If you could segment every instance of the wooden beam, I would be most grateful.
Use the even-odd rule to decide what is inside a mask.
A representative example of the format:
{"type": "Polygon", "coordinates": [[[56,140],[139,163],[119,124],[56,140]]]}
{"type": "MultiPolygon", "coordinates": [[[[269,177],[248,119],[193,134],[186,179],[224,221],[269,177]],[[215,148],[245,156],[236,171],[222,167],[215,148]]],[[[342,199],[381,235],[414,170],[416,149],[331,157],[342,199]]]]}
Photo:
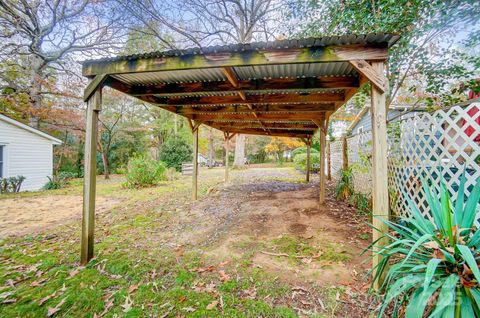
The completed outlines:
{"type": "Polygon", "coordinates": [[[163,55],[133,59],[125,59],[109,61],[88,61],[83,63],[82,72],[83,76],[90,77],[101,74],[117,74],[175,70],[185,70],[217,67],[217,68],[241,66],[298,63],[335,62],[346,62],[360,59],[382,61],[387,59],[388,43],[380,44],[364,44],[317,46],[298,48],[276,48],[259,50],[249,49],[233,52],[223,52],[208,54],[185,54],[168,56],[163,55]]]}
{"type": "MultiPolygon", "coordinates": [[[[176,105],[180,106],[185,105],[201,105],[224,104],[236,104],[243,105],[263,103],[328,103],[340,101],[344,102],[344,93],[342,92],[337,93],[327,92],[322,93],[300,94],[253,95],[248,95],[246,101],[238,96],[217,96],[195,97],[171,98],[159,98],[155,96],[150,96],[151,100],[158,104],[171,105],[176,105]]],[[[148,98],[147,94],[144,98],[148,98]]]]}
{"type": "MultiPolygon", "coordinates": [[[[332,103],[328,104],[328,103],[317,104],[311,103],[304,103],[300,104],[289,104],[251,105],[251,107],[246,105],[230,106],[215,106],[215,105],[199,107],[191,106],[177,106],[174,111],[179,114],[189,115],[202,114],[206,114],[213,111],[215,114],[222,113],[252,113],[252,110],[259,114],[259,113],[276,112],[322,112],[335,110],[335,105],[332,103]]],[[[159,106],[163,108],[165,106],[159,106]]]]}
{"type": "Polygon", "coordinates": [[[108,75],[104,74],[99,74],[94,77],[88,84],[84,91],[83,102],[87,102],[94,93],[102,86],[106,79],[107,79],[108,75]]]}
{"type": "MultiPolygon", "coordinates": [[[[201,125],[199,124],[196,129],[193,130],[193,163],[192,184],[192,200],[195,200],[194,201],[198,199],[198,145],[199,147],[198,142],[199,132],[198,127],[201,125]]],[[[198,123],[194,123],[194,127],[196,124],[198,123]]]]}
{"type": "Polygon", "coordinates": [[[306,131],[300,131],[296,130],[288,131],[280,131],[272,130],[268,132],[267,132],[262,129],[250,129],[246,128],[240,129],[236,129],[232,128],[227,130],[223,130],[214,126],[210,126],[217,129],[218,129],[222,131],[227,131],[231,133],[241,134],[260,135],[276,136],[283,137],[304,138],[308,138],[312,136],[312,132],[306,131]]]}
{"type": "Polygon", "coordinates": [[[261,128],[263,127],[269,129],[305,129],[314,131],[318,128],[312,124],[302,123],[298,123],[294,122],[290,123],[272,123],[267,122],[260,124],[256,122],[222,122],[206,121],[205,124],[209,125],[213,125],[217,127],[221,127],[226,129],[231,128],[261,128]]]}
{"type": "Polygon", "coordinates": [[[232,67],[223,67],[222,70],[227,79],[234,88],[237,88],[239,85],[239,83],[236,75],[235,72],[232,67]]]}
{"type": "Polygon", "coordinates": [[[350,63],[358,72],[364,76],[371,82],[373,86],[375,86],[380,93],[385,93],[388,87],[388,81],[385,77],[383,73],[378,73],[374,68],[374,67],[364,60],[351,60],[350,63]]]}
{"type": "MultiPolygon", "coordinates": [[[[387,129],[386,124],[387,120],[386,103],[386,94],[380,90],[377,86],[372,86],[371,95],[371,108],[372,140],[373,145],[372,154],[372,172],[373,190],[372,194],[373,204],[373,242],[377,242],[373,248],[377,250],[388,244],[388,239],[384,238],[378,241],[384,234],[388,232],[388,226],[382,221],[389,220],[388,186],[387,165],[387,129]]],[[[384,71],[384,62],[374,62],[371,67],[379,77],[384,71]]],[[[373,259],[373,263],[374,269],[382,259],[380,254],[374,254],[373,259]]],[[[384,277],[380,277],[380,279],[375,282],[374,286],[377,290],[382,285],[384,277]]]]}
{"type": "Polygon", "coordinates": [[[85,153],[84,151],[84,174],[83,197],[82,231],[81,244],[81,265],[86,265],[92,258],[94,254],[94,236],[95,214],[96,175],[96,168],[98,124],[98,117],[102,102],[102,91],[101,86],[97,86],[97,89],[90,96],[87,107],[86,120],[85,153]]]}
{"type": "MultiPolygon", "coordinates": [[[[262,120],[262,122],[273,121],[307,121],[318,118],[322,118],[323,114],[324,113],[260,113],[256,115],[258,115],[258,119],[262,120]]],[[[240,120],[247,121],[256,120],[257,118],[250,114],[223,114],[205,114],[191,115],[191,119],[202,121],[211,121],[234,120],[240,120]]]]}
{"type": "Polygon", "coordinates": [[[328,76],[326,77],[290,78],[280,79],[266,79],[244,80],[238,80],[238,87],[233,87],[230,82],[203,82],[185,83],[165,84],[143,85],[132,86],[124,83],[117,79],[110,77],[105,81],[105,85],[109,86],[132,96],[155,95],[159,97],[194,93],[208,95],[216,94],[220,95],[233,94],[239,91],[246,93],[273,93],[281,91],[302,92],[306,90],[331,89],[350,89],[359,87],[359,78],[354,76],[328,76]]]}
{"type": "Polygon", "coordinates": [[[326,149],[327,168],[327,180],[330,181],[332,180],[331,173],[331,145],[330,140],[327,140],[326,149]]]}

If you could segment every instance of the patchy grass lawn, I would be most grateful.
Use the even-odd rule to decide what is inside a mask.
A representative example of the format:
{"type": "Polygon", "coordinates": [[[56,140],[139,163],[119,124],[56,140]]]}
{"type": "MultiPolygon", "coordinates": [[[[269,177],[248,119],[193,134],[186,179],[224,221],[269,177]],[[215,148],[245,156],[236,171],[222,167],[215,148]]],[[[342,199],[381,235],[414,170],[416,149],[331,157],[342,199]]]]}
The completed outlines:
{"type": "MultiPolygon", "coordinates": [[[[370,301],[363,293],[365,283],[356,278],[365,268],[360,265],[357,252],[367,244],[363,227],[356,228],[351,236],[321,226],[334,223],[332,216],[323,215],[309,205],[316,200],[315,185],[304,185],[303,177],[290,167],[280,168],[273,167],[232,171],[233,185],[225,190],[222,185],[223,169],[201,170],[199,193],[202,199],[196,203],[190,203],[191,180],[188,176],[172,182],[165,182],[155,187],[136,190],[122,189],[122,177],[116,175],[110,180],[99,180],[97,191],[98,197],[118,200],[118,204],[96,217],[95,258],[85,267],[78,266],[81,222],[77,216],[64,225],[54,225],[35,234],[7,238],[0,242],[0,317],[291,317],[359,317],[370,301]],[[325,283],[327,276],[335,273],[337,267],[356,269],[354,274],[340,276],[349,283],[341,284],[325,283]],[[275,208],[271,202],[282,202],[275,208]]],[[[0,202],[55,196],[61,197],[81,195],[82,185],[77,179],[68,188],[46,192],[24,193],[2,197],[0,202]]]]}

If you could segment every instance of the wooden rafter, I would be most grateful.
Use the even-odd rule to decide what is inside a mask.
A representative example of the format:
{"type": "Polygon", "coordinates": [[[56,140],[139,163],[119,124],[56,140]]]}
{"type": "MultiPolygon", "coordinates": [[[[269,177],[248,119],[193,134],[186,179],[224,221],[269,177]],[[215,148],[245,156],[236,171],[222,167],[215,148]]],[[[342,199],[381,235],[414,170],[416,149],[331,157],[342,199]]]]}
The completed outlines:
{"type": "Polygon", "coordinates": [[[342,92],[331,93],[331,92],[325,93],[297,94],[248,95],[246,100],[244,100],[238,96],[217,96],[195,97],[173,98],[160,98],[153,96],[155,103],[165,105],[203,105],[226,104],[241,104],[245,105],[249,104],[268,103],[319,103],[344,102],[344,93],[342,92]]]}
{"type": "Polygon", "coordinates": [[[316,112],[335,111],[335,104],[311,104],[292,104],[280,105],[276,104],[268,105],[252,105],[251,108],[245,105],[233,106],[217,106],[213,105],[205,107],[196,107],[192,106],[182,107],[176,107],[173,111],[179,114],[188,115],[203,114],[207,114],[211,112],[216,114],[223,113],[251,113],[252,109],[258,114],[263,113],[274,112],[278,113],[283,112],[295,112],[299,113],[306,112],[316,112]]]}
{"type": "Polygon", "coordinates": [[[238,87],[234,87],[230,82],[203,82],[185,83],[165,84],[143,85],[132,86],[110,76],[105,82],[106,85],[124,92],[129,95],[133,96],[152,95],[160,96],[165,95],[194,93],[199,94],[215,94],[223,95],[240,91],[247,93],[256,92],[260,93],[265,92],[275,93],[281,91],[292,91],[292,92],[311,89],[347,89],[359,87],[359,79],[355,76],[326,76],[322,77],[291,78],[275,79],[238,80],[238,87]]]}
{"type": "MultiPolygon", "coordinates": [[[[262,114],[257,114],[259,119],[263,122],[270,121],[307,121],[320,118],[324,113],[284,113],[280,114],[274,113],[260,113],[262,114]]],[[[198,115],[194,115],[190,116],[195,120],[206,121],[233,120],[257,120],[254,116],[250,114],[200,114],[198,115]]]]}

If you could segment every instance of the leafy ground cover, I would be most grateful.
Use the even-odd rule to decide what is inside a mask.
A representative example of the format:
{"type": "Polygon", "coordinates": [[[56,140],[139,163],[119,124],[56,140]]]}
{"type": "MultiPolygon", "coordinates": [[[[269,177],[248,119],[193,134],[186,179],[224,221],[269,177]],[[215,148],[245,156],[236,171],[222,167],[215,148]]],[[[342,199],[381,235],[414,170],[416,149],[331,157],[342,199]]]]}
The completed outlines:
{"type": "MultiPolygon", "coordinates": [[[[153,187],[136,190],[122,188],[123,177],[117,175],[110,181],[98,181],[98,196],[118,200],[118,205],[96,217],[96,258],[85,267],[79,267],[80,219],[73,219],[64,225],[58,224],[29,235],[5,238],[0,242],[0,317],[284,317],[364,317],[375,308],[370,308],[371,299],[365,293],[367,283],[361,279],[368,266],[358,254],[367,244],[368,229],[364,224],[363,217],[347,206],[333,201],[331,192],[325,208],[319,210],[316,205],[318,183],[304,184],[302,175],[290,167],[282,168],[256,168],[232,172],[233,185],[226,188],[222,186],[223,169],[201,170],[200,201],[190,202],[191,178],[185,177],[153,187]]],[[[81,194],[81,181],[74,181],[68,188],[47,192],[11,195],[2,198],[0,202],[48,196],[73,196],[81,194]]]]}

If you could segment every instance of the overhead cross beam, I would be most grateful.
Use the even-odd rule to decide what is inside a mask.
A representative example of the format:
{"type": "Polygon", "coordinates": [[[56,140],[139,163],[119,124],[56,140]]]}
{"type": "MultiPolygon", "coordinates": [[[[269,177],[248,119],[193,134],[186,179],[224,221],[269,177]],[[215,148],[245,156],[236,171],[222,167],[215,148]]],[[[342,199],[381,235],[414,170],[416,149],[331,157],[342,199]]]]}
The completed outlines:
{"type": "Polygon", "coordinates": [[[223,113],[251,113],[253,109],[257,114],[262,113],[277,112],[316,112],[335,111],[335,104],[318,104],[310,103],[308,104],[280,104],[264,105],[252,105],[251,108],[245,105],[231,106],[218,106],[214,105],[201,107],[189,106],[181,106],[175,107],[175,112],[179,114],[188,115],[203,114],[207,114],[211,112],[216,114],[223,113]]]}

